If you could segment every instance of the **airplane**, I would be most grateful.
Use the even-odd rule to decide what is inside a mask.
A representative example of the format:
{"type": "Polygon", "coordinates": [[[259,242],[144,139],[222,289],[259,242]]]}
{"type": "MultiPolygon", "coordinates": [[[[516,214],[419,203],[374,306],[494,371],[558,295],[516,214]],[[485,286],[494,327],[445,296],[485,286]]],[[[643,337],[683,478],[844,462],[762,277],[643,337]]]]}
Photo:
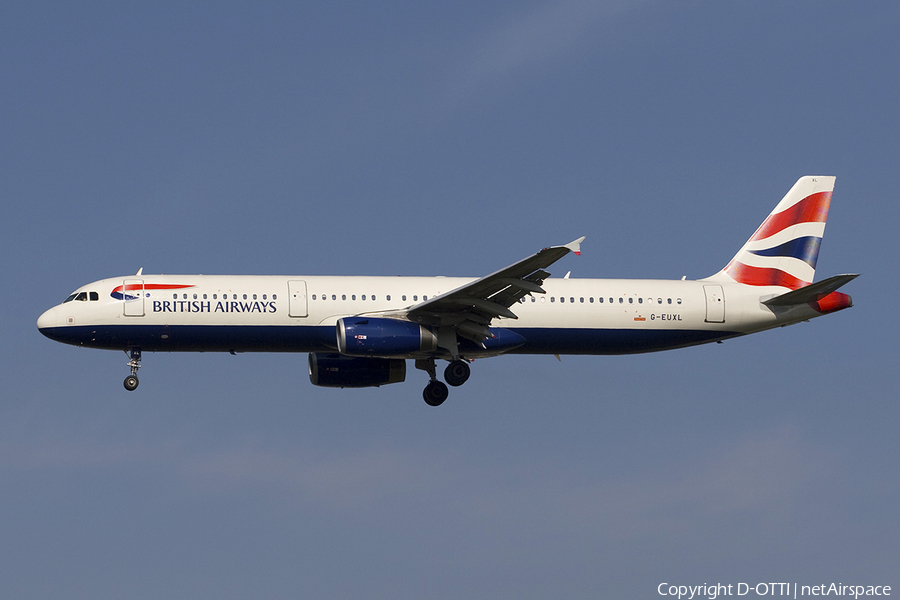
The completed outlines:
{"type": "Polygon", "coordinates": [[[77,289],[60,304],[42,313],[36,324],[41,333],[52,340],[81,347],[124,350],[130,357],[124,388],[134,392],[143,352],[307,352],[310,383],[326,387],[373,387],[405,381],[407,359],[430,376],[422,396],[429,406],[439,406],[447,399],[450,389],[468,381],[473,360],[507,354],[608,355],[652,352],[720,341],[804,321],[853,306],[851,296],[836,291],[859,274],[842,274],[814,283],[815,269],[835,180],[831,175],[801,177],[726,266],[708,278],[696,280],[589,279],[553,278],[545,269],[570,253],[579,254],[583,237],[564,245],[549,247],[482,278],[424,277],[144,275],[140,269],[136,275],[99,280],[77,289]],[[437,378],[437,360],[447,361],[443,382],[437,378]]]}

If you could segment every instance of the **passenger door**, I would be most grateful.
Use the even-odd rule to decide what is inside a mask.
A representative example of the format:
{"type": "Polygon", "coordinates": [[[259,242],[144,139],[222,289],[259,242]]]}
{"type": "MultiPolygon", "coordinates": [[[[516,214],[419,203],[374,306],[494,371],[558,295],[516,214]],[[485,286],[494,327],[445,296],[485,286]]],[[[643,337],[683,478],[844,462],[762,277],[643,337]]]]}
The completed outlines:
{"type": "Polygon", "coordinates": [[[144,301],[145,297],[143,280],[137,279],[126,279],[123,283],[123,288],[124,316],[135,317],[140,317],[144,316],[144,301]]]}

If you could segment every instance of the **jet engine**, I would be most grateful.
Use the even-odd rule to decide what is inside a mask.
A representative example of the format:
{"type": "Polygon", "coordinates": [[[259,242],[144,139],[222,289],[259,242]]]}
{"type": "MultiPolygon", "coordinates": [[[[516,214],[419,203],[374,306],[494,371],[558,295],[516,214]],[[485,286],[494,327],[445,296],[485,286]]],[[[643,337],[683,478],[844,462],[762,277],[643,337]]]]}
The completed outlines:
{"type": "Polygon", "coordinates": [[[406,361],[402,359],[393,359],[362,357],[353,357],[330,353],[309,353],[309,374],[311,383],[315,386],[349,388],[372,387],[393,383],[404,382],[406,374],[406,361]]]}
{"type": "Polygon", "coordinates": [[[347,317],[338,319],[336,329],[338,350],[342,355],[360,357],[404,357],[421,352],[434,352],[437,348],[437,336],[428,328],[411,322],[395,319],[359,317],[347,317]]]}

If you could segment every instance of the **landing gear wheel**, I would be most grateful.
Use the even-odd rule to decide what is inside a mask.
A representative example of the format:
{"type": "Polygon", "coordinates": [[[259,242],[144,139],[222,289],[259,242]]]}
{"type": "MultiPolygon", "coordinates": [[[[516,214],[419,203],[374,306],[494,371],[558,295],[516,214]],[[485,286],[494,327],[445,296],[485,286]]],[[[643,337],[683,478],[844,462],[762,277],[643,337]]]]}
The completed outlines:
{"type": "Polygon", "coordinates": [[[130,352],[130,360],[127,364],[131,370],[131,375],[125,378],[124,383],[125,390],[133,391],[139,386],[139,381],[136,375],[139,368],[142,354],[140,348],[132,348],[130,352]]]}
{"type": "Polygon", "coordinates": [[[428,405],[435,407],[440,406],[447,398],[449,394],[449,391],[446,385],[442,382],[438,380],[432,380],[425,388],[423,392],[423,398],[428,405]]]}
{"type": "Polygon", "coordinates": [[[465,383],[468,379],[470,375],[470,368],[467,362],[460,360],[454,360],[447,366],[444,372],[444,379],[448,385],[456,387],[465,383]]]}

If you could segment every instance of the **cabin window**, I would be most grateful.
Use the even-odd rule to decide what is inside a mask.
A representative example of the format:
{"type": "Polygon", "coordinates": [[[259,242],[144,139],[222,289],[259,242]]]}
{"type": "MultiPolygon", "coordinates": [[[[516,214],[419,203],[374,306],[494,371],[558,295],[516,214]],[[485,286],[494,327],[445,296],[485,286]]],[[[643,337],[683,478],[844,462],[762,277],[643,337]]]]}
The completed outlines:
{"type": "Polygon", "coordinates": [[[355,301],[356,299],[356,295],[354,294],[352,295],[351,296],[351,300],[355,301]]]}
{"type": "Polygon", "coordinates": [[[589,300],[590,303],[593,303],[594,302],[594,298],[592,297],[590,297],[589,300]]]}
{"type": "Polygon", "coordinates": [[[193,299],[195,299],[195,301],[198,297],[196,293],[193,294],[193,299]]]}
{"type": "Polygon", "coordinates": [[[372,301],[375,301],[376,300],[376,296],[374,295],[372,295],[371,298],[372,301]]]}
{"type": "Polygon", "coordinates": [[[582,303],[584,303],[584,299],[582,296],[580,299],[581,304],[582,303]]]}
{"type": "Polygon", "coordinates": [[[531,298],[531,302],[533,303],[536,302],[536,299],[533,295],[531,298]]]}
{"type": "Polygon", "coordinates": [[[316,300],[316,294],[314,294],[311,296],[312,300],[316,300]]]}
{"type": "Polygon", "coordinates": [[[365,301],[366,299],[366,295],[362,295],[361,298],[361,300],[365,301]]]}
{"type": "Polygon", "coordinates": [[[604,298],[602,297],[598,297],[598,303],[604,303],[604,298]]]}
{"type": "Polygon", "coordinates": [[[676,303],[680,305],[681,303],[682,305],[682,300],[681,298],[677,298],[676,301],[676,303]]]}
{"type": "Polygon", "coordinates": [[[633,304],[634,300],[634,298],[630,297],[629,296],[628,302],[629,300],[629,304],[633,304]]]}
{"type": "Polygon", "coordinates": [[[638,298],[638,303],[641,304],[642,304],[642,298],[638,298]]]}
{"type": "Polygon", "coordinates": [[[554,303],[555,301],[555,297],[551,297],[550,299],[551,303],[554,303]]]}
{"type": "Polygon", "coordinates": [[[413,301],[418,301],[418,297],[417,295],[413,295],[413,301]]]}
{"type": "Polygon", "coordinates": [[[624,303],[624,298],[620,297],[619,299],[619,303],[622,304],[624,303]]]}
{"type": "Polygon", "coordinates": [[[386,298],[387,301],[390,301],[391,299],[391,295],[387,295],[386,298]]]}
{"type": "Polygon", "coordinates": [[[428,297],[427,296],[423,296],[423,301],[427,301],[428,299],[428,297]]]}
{"type": "MultiPolygon", "coordinates": [[[[336,299],[336,295],[334,294],[333,293],[331,298],[334,302],[336,299]]],[[[265,299],[265,296],[262,297],[265,299]]]]}
{"type": "MultiPolygon", "coordinates": [[[[570,297],[570,303],[574,303],[574,297],[570,297]]],[[[583,299],[582,300],[583,302],[583,299]]]]}
{"type": "Polygon", "coordinates": [[[401,295],[402,301],[406,301],[407,300],[407,296],[406,295],[402,295],[402,297],[401,295]]]}
{"type": "Polygon", "coordinates": [[[560,302],[563,303],[565,302],[565,298],[563,297],[561,297],[560,302]]]}
{"type": "Polygon", "coordinates": [[[263,300],[266,300],[267,299],[267,295],[265,294],[263,294],[262,297],[263,300]]]}
{"type": "Polygon", "coordinates": [[[342,294],[342,300],[346,301],[344,300],[346,300],[346,295],[344,294],[342,294]]]}
{"type": "Polygon", "coordinates": [[[277,300],[277,295],[275,294],[273,294],[272,298],[273,300],[277,300]]]}

